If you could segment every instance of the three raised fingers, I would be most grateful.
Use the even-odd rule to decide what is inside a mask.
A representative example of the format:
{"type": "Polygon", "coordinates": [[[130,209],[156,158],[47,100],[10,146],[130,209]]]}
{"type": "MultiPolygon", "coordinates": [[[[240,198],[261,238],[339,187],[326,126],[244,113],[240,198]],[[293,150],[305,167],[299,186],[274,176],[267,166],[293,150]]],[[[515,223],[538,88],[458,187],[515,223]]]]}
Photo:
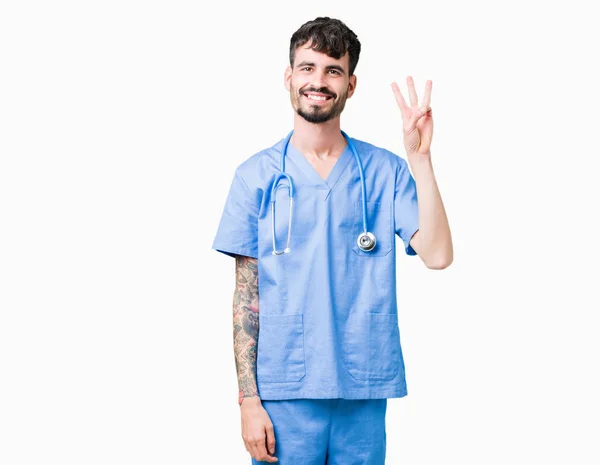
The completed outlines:
{"type": "MultiPolygon", "coordinates": [[[[393,81],[392,87],[397,103],[401,110],[403,117],[412,115],[410,109],[419,107],[417,94],[415,89],[413,77],[408,76],[407,81],[410,103],[410,108],[407,104],[397,83],[393,81]]],[[[424,113],[429,109],[431,98],[432,80],[426,80],[425,89],[421,106],[420,107],[421,112],[424,113]]]]}

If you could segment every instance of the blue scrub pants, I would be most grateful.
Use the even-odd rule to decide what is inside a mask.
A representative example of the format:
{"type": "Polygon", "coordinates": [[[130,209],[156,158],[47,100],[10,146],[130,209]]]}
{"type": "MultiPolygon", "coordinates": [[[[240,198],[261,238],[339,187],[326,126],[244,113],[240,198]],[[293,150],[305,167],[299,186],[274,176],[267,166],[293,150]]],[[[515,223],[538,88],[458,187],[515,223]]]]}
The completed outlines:
{"type": "Polygon", "coordinates": [[[269,415],[273,424],[276,443],[274,456],[278,458],[278,462],[257,461],[252,458],[252,465],[276,464],[283,465],[385,465],[386,443],[385,420],[387,399],[291,399],[289,400],[262,400],[262,404],[269,415]]]}

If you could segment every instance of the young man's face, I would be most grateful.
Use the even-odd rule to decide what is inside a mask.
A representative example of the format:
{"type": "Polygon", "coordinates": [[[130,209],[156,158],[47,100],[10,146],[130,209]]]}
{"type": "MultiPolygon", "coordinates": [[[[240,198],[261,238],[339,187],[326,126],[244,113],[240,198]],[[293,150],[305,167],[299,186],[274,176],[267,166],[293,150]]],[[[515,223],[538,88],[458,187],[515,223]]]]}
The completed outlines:
{"type": "Polygon", "coordinates": [[[348,53],[339,59],[332,58],[323,53],[310,50],[310,41],[296,50],[293,69],[288,65],[285,74],[285,88],[290,91],[290,100],[295,111],[307,121],[316,124],[326,122],[339,116],[344,108],[346,100],[353,95],[356,84],[356,76],[349,76],[349,57],[348,53]]]}

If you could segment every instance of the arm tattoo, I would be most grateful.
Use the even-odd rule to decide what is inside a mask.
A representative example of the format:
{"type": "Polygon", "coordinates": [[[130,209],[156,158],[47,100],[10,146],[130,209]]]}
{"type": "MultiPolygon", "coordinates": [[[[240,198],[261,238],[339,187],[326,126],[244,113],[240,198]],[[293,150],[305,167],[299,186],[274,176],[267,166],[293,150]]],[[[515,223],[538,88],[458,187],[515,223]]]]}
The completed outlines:
{"type": "Polygon", "coordinates": [[[235,361],[238,379],[239,393],[238,401],[241,406],[244,397],[253,397],[258,396],[256,381],[256,360],[259,324],[258,319],[258,264],[257,259],[238,255],[236,259],[236,287],[233,302],[233,332],[235,361]]]}

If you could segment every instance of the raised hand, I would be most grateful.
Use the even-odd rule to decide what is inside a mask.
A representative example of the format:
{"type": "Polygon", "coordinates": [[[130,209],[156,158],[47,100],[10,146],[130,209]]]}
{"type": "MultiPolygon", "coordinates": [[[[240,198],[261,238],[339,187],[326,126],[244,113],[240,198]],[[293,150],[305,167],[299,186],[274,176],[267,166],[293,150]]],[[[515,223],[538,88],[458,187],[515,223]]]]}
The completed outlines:
{"type": "Polygon", "coordinates": [[[410,100],[410,106],[407,105],[397,84],[394,81],[391,86],[402,115],[403,125],[403,139],[408,158],[418,159],[430,157],[430,149],[433,132],[433,124],[432,113],[430,105],[432,81],[428,80],[426,84],[422,103],[419,107],[417,95],[412,77],[408,75],[407,80],[408,92],[410,100]]]}

